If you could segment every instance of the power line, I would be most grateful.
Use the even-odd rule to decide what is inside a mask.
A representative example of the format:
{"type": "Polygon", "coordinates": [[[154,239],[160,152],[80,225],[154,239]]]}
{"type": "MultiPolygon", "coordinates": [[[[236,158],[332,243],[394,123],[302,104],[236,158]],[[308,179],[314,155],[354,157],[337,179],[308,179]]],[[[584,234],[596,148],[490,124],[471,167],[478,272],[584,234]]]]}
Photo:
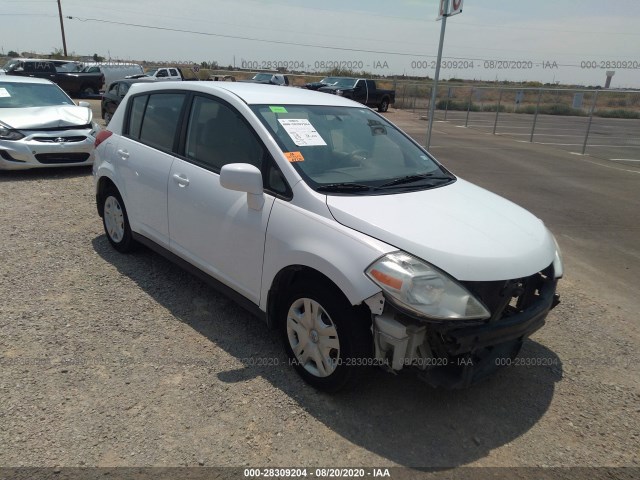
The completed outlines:
{"type": "MultiPolygon", "coordinates": [[[[76,17],[69,16],[65,18],[84,22],[89,21],[155,30],[166,31],[216,37],[276,44],[284,45],[308,47],[341,51],[366,53],[401,56],[419,58],[437,58],[435,55],[363,49],[340,47],[336,47],[327,45],[309,44],[266,39],[224,34],[181,29],[123,22],[100,19],[76,17]]],[[[446,60],[471,61],[504,61],[504,58],[492,59],[472,57],[462,57],[446,56],[446,60]]],[[[574,64],[561,64],[556,62],[554,66],[563,67],[580,67],[580,65],[574,64]]],[[[548,63],[552,64],[555,62],[540,61],[531,62],[536,66],[542,66],[548,63]]]]}

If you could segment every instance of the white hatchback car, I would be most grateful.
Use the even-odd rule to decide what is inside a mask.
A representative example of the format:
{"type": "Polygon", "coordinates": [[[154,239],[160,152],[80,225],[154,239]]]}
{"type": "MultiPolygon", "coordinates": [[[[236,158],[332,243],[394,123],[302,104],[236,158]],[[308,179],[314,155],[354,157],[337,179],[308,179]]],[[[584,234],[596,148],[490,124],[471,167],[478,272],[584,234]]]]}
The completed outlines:
{"type": "Polygon", "coordinates": [[[0,170],[17,170],[35,168],[90,165],[93,161],[94,132],[97,127],[92,123],[92,112],[88,103],[81,101],[79,106],[57,85],[45,79],[15,76],[1,76],[0,81],[0,170]]]}
{"type": "Polygon", "coordinates": [[[512,203],[453,175],[404,133],[379,114],[350,100],[302,89],[286,89],[248,83],[188,83],[134,84],[106,129],[97,135],[94,170],[97,204],[109,242],[120,252],[130,251],[137,242],[145,244],[220,288],[281,332],[290,362],[307,382],[329,392],[341,388],[366,366],[377,365],[394,372],[409,367],[434,386],[461,387],[478,381],[517,355],[524,339],[543,325],[548,312],[557,304],[556,285],[563,272],[556,239],[538,218],[512,203]]]}

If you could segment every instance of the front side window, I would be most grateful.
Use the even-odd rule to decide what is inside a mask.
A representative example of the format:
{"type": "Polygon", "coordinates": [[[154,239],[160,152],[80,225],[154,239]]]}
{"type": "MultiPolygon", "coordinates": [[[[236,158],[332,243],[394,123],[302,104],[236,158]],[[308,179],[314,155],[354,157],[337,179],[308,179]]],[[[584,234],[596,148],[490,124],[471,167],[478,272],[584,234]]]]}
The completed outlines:
{"type": "Polygon", "coordinates": [[[288,160],[310,186],[320,192],[342,194],[379,194],[436,187],[455,181],[455,177],[430,157],[427,153],[391,124],[368,108],[352,107],[289,105],[256,105],[251,108],[277,141],[288,160]]]}
{"type": "Polygon", "coordinates": [[[198,164],[218,172],[224,165],[232,163],[249,163],[262,170],[264,151],[262,146],[252,131],[240,117],[238,113],[224,103],[208,97],[196,96],[193,101],[187,132],[185,150],[186,157],[198,164]]]}

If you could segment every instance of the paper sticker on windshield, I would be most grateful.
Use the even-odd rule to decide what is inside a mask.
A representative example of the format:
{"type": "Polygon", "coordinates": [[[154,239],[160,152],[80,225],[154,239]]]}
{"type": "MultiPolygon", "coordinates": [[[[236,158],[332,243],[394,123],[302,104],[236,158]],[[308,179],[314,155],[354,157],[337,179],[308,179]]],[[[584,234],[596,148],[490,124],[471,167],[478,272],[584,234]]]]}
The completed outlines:
{"type": "Polygon", "coordinates": [[[2,98],[11,97],[10,93],[5,89],[7,88],[0,88],[0,98],[2,98]]]}
{"type": "Polygon", "coordinates": [[[327,145],[320,135],[313,126],[307,119],[277,119],[297,146],[325,146],[327,145]]]}
{"type": "Polygon", "coordinates": [[[288,113],[285,107],[279,106],[271,106],[269,107],[272,113],[288,113]]]}
{"type": "Polygon", "coordinates": [[[296,151],[294,152],[284,152],[284,154],[289,162],[295,163],[296,162],[300,162],[304,161],[304,158],[300,151],[296,151]]]}

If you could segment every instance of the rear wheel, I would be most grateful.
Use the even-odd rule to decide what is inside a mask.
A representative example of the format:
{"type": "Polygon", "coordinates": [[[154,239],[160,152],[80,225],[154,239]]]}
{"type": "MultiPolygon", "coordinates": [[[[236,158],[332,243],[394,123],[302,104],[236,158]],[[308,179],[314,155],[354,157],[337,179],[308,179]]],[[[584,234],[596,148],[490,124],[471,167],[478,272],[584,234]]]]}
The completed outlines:
{"type": "Polygon", "coordinates": [[[80,90],[80,94],[81,94],[84,96],[90,96],[98,93],[97,89],[94,88],[89,86],[83,86],[80,90]]]}
{"type": "Polygon", "coordinates": [[[389,104],[389,100],[386,98],[384,98],[381,102],[378,107],[378,111],[381,112],[387,112],[388,110],[389,104]]]}
{"type": "Polygon", "coordinates": [[[296,370],[307,383],[321,390],[332,392],[339,390],[351,382],[370,365],[372,349],[372,339],[368,311],[352,306],[337,288],[324,279],[305,280],[294,286],[281,305],[281,326],[286,350],[291,362],[296,370]]]}
{"type": "Polygon", "coordinates": [[[115,249],[122,253],[126,253],[132,251],[135,246],[135,241],[132,236],[127,214],[123,201],[118,191],[114,188],[110,188],[104,193],[102,202],[103,210],[103,226],[109,242],[115,249]]]}

